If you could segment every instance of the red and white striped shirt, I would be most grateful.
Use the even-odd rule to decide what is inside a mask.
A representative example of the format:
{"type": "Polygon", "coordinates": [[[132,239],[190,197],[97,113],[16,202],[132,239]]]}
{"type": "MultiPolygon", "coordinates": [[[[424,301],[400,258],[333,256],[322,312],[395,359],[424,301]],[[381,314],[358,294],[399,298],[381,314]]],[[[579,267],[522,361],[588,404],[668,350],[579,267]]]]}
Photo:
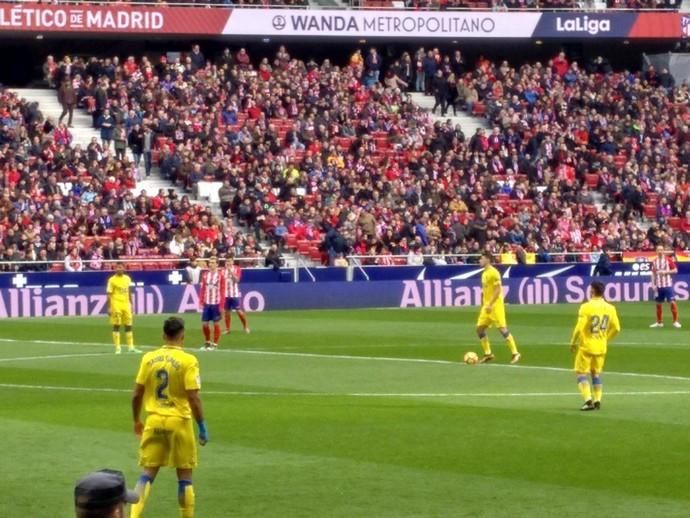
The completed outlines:
{"type": "Polygon", "coordinates": [[[239,280],[240,281],[242,272],[240,266],[234,265],[229,269],[227,269],[225,273],[226,277],[226,287],[225,294],[226,298],[240,298],[239,280]]]}
{"type": "Polygon", "coordinates": [[[202,305],[217,305],[221,304],[226,289],[225,286],[225,275],[219,270],[213,271],[207,270],[202,273],[200,289],[200,297],[202,305]]]}
{"type": "Polygon", "coordinates": [[[653,283],[656,288],[667,288],[673,286],[672,278],[670,274],[660,274],[656,272],[675,270],[676,266],[674,260],[669,257],[657,258],[652,261],[652,267],[653,283]]]}

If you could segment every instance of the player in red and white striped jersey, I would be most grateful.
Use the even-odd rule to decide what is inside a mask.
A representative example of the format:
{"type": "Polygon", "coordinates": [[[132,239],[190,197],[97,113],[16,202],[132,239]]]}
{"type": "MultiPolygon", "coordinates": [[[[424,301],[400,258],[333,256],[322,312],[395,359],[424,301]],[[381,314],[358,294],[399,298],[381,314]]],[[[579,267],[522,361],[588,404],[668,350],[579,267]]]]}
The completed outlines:
{"type": "Polygon", "coordinates": [[[239,284],[242,273],[240,266],[235,265],[233,257],[228,257],[226,261],[225,275],[226,281],[226,286],[224,310],[225,324],[225,330],[224,334],[228,334],[231,332],[232,310],[236,311],[239,318],[242,323],[243,327],[245,333],[250,333],[245,313],[241,308],[241,294],[239,284]]]}
{"type": "Polygon", "coordinates": [[[664,326],[662,317],[663,311],[663,302],[669,302],[673,319],[673,326],[676,328],[682,328],[678,320],[678,310],[675,293],[673,287],[673,275],[677,274],[677,267],[673,258],[667,256],[662,245],[657,247],[656,251],[657,255],[652,264],[652,286],[656,293],[656,322],[649,327],[659,328],[664,326]]]}
{"type": "Polygon", "coordinates": [[[225,275],[222,271],[218,269],[218,263],[217,258],[213,257],[209,259],[208,270],[204,271],[201,276],[200,293],[199,299],[202,312],[202,328],[205,339],[205,343],[202,349],[207,350],[212,350],[217,348],[221,331],[220,325],[221,315],[221,304],[223,303],[226,291],[226,284],[225,275]],[[214,324],[213,341],[211,341],[210,321],[214,324]]]}

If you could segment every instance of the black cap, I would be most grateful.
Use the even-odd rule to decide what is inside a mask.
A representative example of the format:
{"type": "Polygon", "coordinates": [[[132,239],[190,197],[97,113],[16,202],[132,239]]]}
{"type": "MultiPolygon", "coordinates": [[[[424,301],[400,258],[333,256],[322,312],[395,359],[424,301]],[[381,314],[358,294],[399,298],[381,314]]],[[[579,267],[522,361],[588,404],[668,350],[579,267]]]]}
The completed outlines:
{"type": "Polygon", "coordinates": [[[124,476],[122,472],[114,470],[104,469],[99,471],[93,472],[78,481],[75,487],[75,503],[76,507],[84,509],[97,509],[110,507],[120,503],[137,503],[140,499],[136,492],[127,490],[124,476]]]}

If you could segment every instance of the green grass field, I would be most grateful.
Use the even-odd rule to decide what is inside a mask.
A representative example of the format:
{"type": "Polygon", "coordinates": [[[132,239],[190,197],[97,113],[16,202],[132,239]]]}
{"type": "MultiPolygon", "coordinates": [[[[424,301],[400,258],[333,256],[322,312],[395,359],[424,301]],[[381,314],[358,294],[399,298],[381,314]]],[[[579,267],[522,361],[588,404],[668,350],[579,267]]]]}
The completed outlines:
{"type": "MultiPolygon", "coordinates": [[[[619,310],[624,329],[608,358],[603,410],[597,413],[581,414],[567,345],[577,309],[573,305],[509,307],[509,319],[525,359],[519,367],[507,366],[509,354],[495,331],[491,335],[498,364],[469,367],[457,361],[467,350],[480,351],[473,336],[474,310],[390,310],[279,312],[249,315],[253,334],[224,337],[221,352],[199,352],[211,442],[200,451],[200,466],[195,475],[198,517],[579,517],[585,514],[607,517],[687,517],[690,503],[686,471],[690,455],[690,347],[686,330],[648,330],[654,312],[651,305],[620,305],[619,310]]],[[[106,319],[3,320],[0,330],[0,426],[3,444],[1,518],[71,517],[73,481],[90,470],[105,467],[122,468],[132,486],[137,477],[137,442],[131,431],[130,392],[139,358],[133,355],[113,356],[106,319]]],[[[177,517],[175,475],[168,469],[155,484],[146,515],[150,517],[177,517]]],[[[138,344],[158,345],[162,317],[137,318],[135,330],[138,344]]],[[[188,315],[187,341],[194,350],[201,343],[198,316],[188,315]]]]}

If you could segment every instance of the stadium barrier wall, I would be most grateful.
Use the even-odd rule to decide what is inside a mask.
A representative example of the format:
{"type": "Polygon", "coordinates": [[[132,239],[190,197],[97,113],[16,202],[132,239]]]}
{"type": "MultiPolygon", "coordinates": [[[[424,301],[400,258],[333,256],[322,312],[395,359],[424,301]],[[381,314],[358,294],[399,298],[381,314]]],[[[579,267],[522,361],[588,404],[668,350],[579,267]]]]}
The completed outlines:
{"type": "MultiPolygon", "coordinates": [[[[247,283],[242,285],[242,307],[248,311],[315,309],[464,307],[480,305],[481,289],[476,279],[460,280],[441,280],[413,280],[369,282],[275,283],[247,283]]],[[[0,318],[16,318],[74,316],[98,316],[107,314],[107,302],[103,287],[92,286],[78,289],[16,288],[0,290],[0,318]]],[[[580,303],[585,300],[591,277],[572,275],[571,276],[539,278],[531,277],[504,279],[505,300],[510,304],[535,304],[580,303]]],[[[197,287],[193,285],[150,285],[133,288],[133,305],[136,314],[185,313],[197,312],[199,308],[197,287]]],[[[630,302],[651,301],[654,295],[649,279],[608,277],[606,281],[606,298],[613,302],[630,302]]],[[[684,301],[690,299],[690,275],[678,275],[674,284],[678,299],[684,301]]]]}
{"type": "MultiPolygon", "coordinates": [[[[296,280],[301,283],[343,282],[349,279],[356,282],[369,282],[416,280],[455,280],[478,279],[482,270],[476,265],[437,265],[433,266],[353,266],[349,268],[328,267],[296,268],[284,268],[278,271],[265,268],[243,268],[242,283],[291,283],[296,280]]],[[[0,290],[14,288],[80,288],[105,286],[111,271],[86,271],[82,272],[22,272],[0,273],[0,290]]],[[[590,276],[594,274],[594,265],[587,263],[541,263],[532,265],[497,265],[504,279],[531,277],[559,277],[575,275],[590,276]]],[[[186,278],[184,270],[148,270],[128,272],[137,286],[156,285],[160,286],[185,284],[186,278]]],[[[621,262],[611,264],[613,277],[649,277],[651,273],[651,264],[647,262],[621,262]]],[[[678,262],[679,274],[690,274],[690,262],[678,262]]]]}
{"type": "Polygon", "coordinates": [[[607,38],[632,39],[640,38],[677,39],[690,35],[690,16],[677,12],[565,12],[428,11],[406,10],[296,9],[246,9],[133,5],[123,4],[105,4],[51,5],[34,3],[0,4],[0,32],[37,34],[54,33],[93,35],[189,36],[302,37],[394,38],[398,40],[410,38],[465,38],[576,39],[607,38]]]}

